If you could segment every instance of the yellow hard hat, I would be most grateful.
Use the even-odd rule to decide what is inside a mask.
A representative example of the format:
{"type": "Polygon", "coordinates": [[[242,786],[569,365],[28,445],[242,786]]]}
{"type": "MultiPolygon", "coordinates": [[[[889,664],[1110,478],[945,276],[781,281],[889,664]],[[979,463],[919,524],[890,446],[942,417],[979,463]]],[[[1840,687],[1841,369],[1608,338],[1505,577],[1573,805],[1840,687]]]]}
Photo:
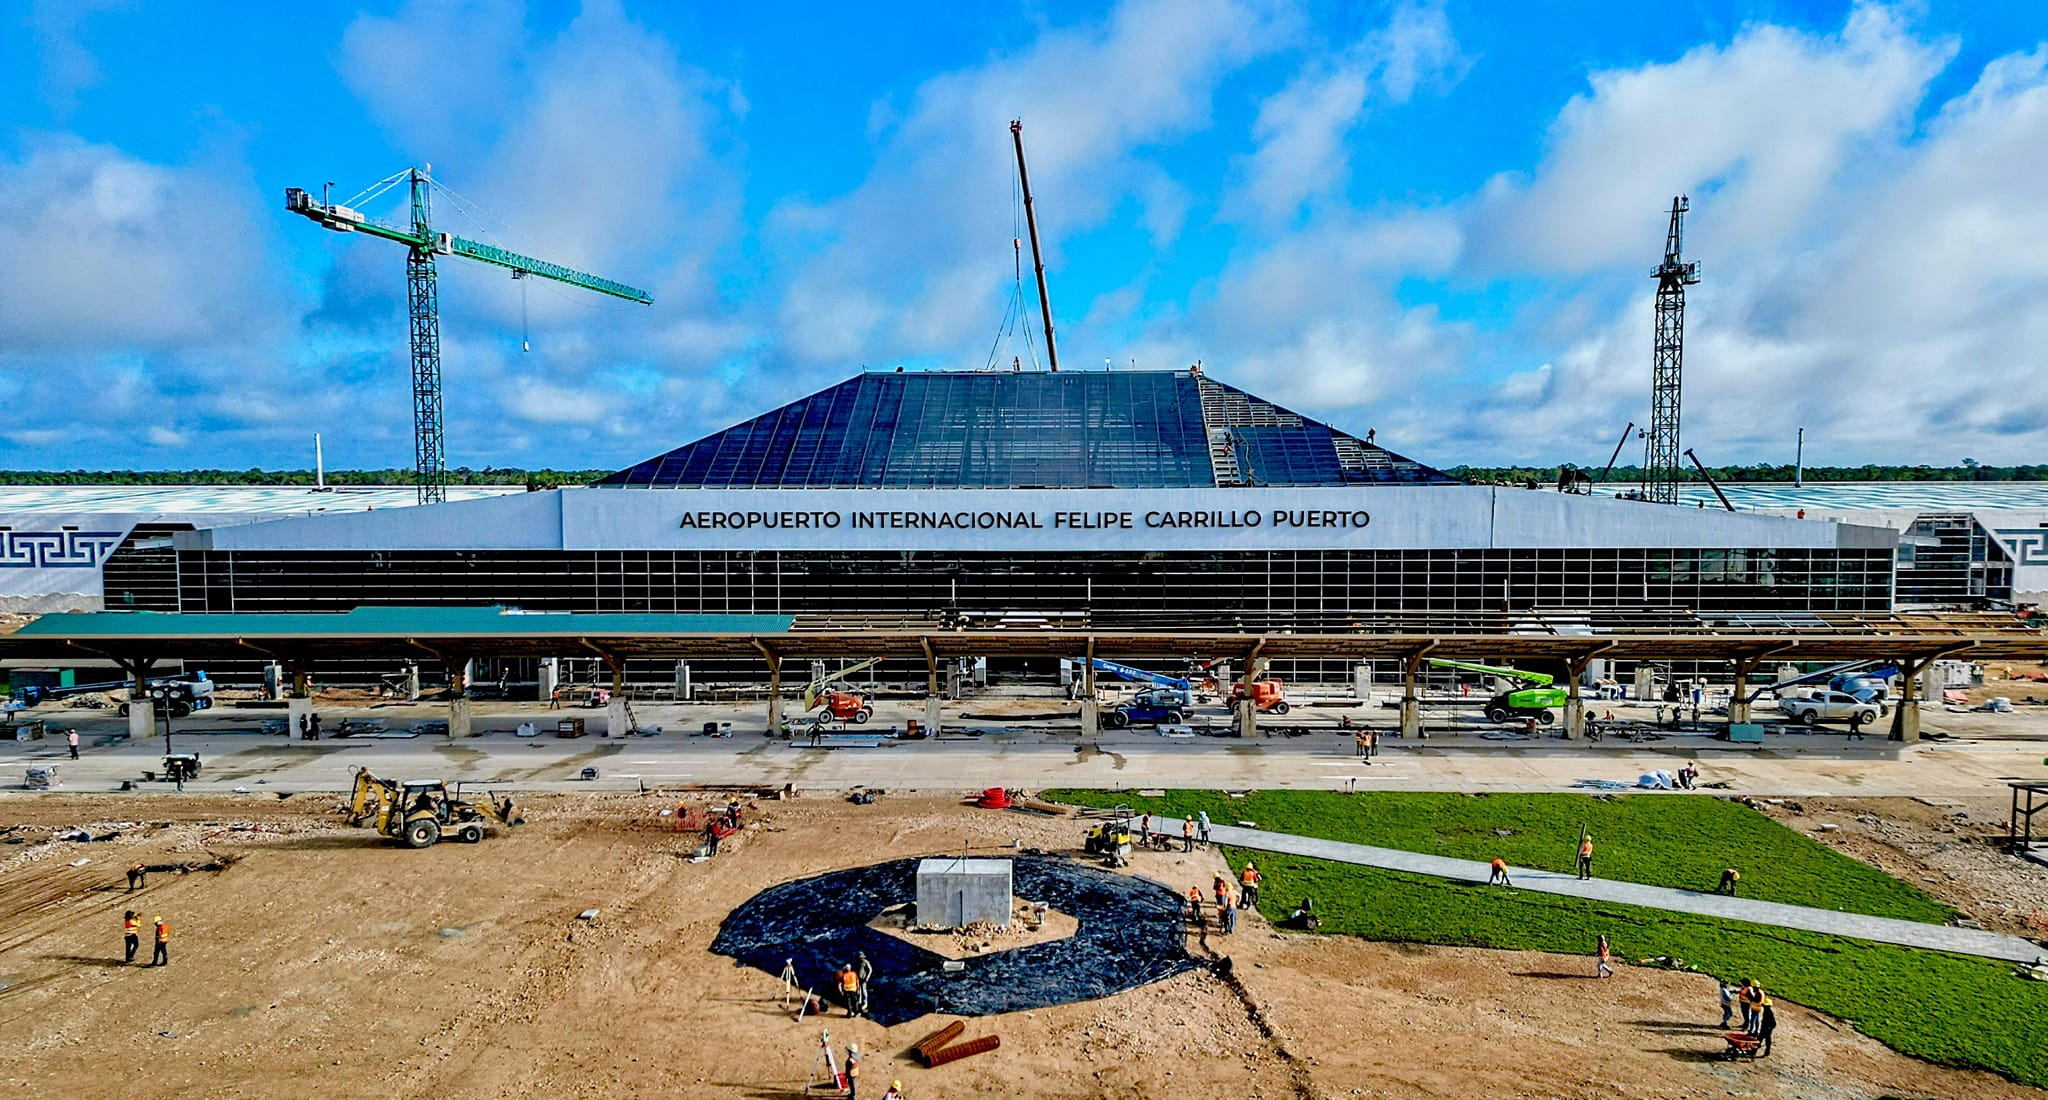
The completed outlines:
{"type": "Polygon", "coordinates": [[[899,1090],[903,1087],[900,1079],[892,1082],[892,1087],[899,1090]]]}
{"type": "Polygon", "coordinates": [[[849,1043],[848,1049],[851,1051],[858,1052],[859,1048],[857,1041],[856,1043],[849,1043]]]}

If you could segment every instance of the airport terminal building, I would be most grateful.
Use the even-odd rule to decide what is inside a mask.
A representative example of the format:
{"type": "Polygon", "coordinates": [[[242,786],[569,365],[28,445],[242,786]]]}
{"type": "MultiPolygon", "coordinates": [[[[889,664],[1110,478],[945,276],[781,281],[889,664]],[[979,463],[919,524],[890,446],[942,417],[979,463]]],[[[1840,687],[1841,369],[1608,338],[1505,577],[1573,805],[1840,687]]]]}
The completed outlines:
{"type": "Polygon", "coordinates": [[[533,611],[787,614],[818,622],[1306,632],[1387,630],[1422,617],[1440,629],[1512,629],[1523,616],[1617,626],[1672,614],[1752,623],[1893,610],[1899,535],[1881,527],[1463,483],[1431,467],[1190,370],[1165,372],[871,372],[853,378],[579,488],[488,494],[420,508],[331,504],[323,514],[187,513],[0,512],[8,557],[0,594],[22,609],[77,607],[195,612],[316,612],[375,605],[502,605],[533,611]]]}

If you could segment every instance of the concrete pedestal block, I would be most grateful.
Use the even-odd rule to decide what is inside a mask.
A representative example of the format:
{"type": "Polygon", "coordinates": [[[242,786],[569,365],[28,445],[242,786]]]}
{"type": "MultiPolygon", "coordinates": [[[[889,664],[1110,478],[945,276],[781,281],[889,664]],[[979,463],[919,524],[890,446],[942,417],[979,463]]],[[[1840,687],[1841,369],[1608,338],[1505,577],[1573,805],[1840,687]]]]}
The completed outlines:
{"type": "Polygon", "coordinates": [[[1369,704],[1371,697],[1372,678],[1371,673],[1371,666],[1363,662],[1354,666],[1352,673],[1353,693],[1361,704],[1369,704]]]}
{"type": "Polygon", "coordinates": [[[1081,736],[1086,737],[1094,737],[1100,734],[1100,704],[1092,699],[1083,699],[1080,704],[1081,736]]]}
{"type": "Polygon", "coordinates": [[[537,699],[544,704],[552,702],[560,685],[560,666],[558,658],[543,658],[538,662],[537,673],[537,699]]]}
{"type": "Polygon", "coordinates": [[[608,703],[606,709],[606,737],[625,737],[631,733],[631,721],[625,697],[615,694],[608,703]]]}
{"type": "Polygon", "coordinates": [[[927,698],[924,710],[923,722],[927,736],[936,738],[941,730],[941,700],[934,696],[927,698]]]}
{"type": "Polygon", "coordinates": [[[1418,738],[1422,735],[1421,709],[1418,700],[1414,698],[1403,698],[1400,709],[1400,732],[1403,737],[1418,738]]]}
{"type": "Polygon", "coordinates": [[[1564,708],[1564,736],[1568,739],[1581,739],[1585,732],[1585,708],[1583,698],[1575,696],[1567,699],[1564,708]]]}
{"type": "Polygon", "coordinates": [[[145,697],[131,700],[128,718],[128,731],[131,739],[140,739],[155,736],[157,732],[153,701],[145,697]]]}
{"type": "Polygon", "coordinates": [[[1010,922],[1012,899],[1012,861],[999,859],[929,858],[920,861],[916,873],[916,922],[922,926],[956,928],[984,920],[1006,929],[1010,922]]]}
{"type": "Polygon", "coordinates": [[[471,716],[470,700],[465,697],[456,697],[450,701],[448,737],[452,740],[467,738],[473,735],[471,716]]]}
{"type": "Polygon", "coordinates": [[[1237,710],[1237,734],[1241,737],[1249,737],[1257,735],[1257,707],[1248,695],[1239,702],[1237,710]]]}
{"type": "Polygon", "coordinates": [[[313,700],[309,697],[301,696],[287,697],[286,725],[288,738],[295,740],[300,738],[306,723],[310,721],[313,700]]]}

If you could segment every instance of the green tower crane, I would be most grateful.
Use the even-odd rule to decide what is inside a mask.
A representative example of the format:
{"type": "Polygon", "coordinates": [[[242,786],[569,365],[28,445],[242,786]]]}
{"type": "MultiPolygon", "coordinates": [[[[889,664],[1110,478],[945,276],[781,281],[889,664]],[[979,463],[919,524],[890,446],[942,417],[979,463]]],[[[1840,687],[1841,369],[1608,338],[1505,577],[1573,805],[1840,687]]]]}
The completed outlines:
{"type": "Polygon", "coordinates": [[[435,256],[460,256],[511,270],[515,278],[537,276],[638,303],[651,304],[651,297],[640,289],[490,245],[435,231],[430,222],[429,188],[433,181],[426,170],[412,168],[388,178],[381,187],[391,186],[403,177],[410,191],[410,227],[375,222],[349,206],[332,203],[327,195],[316,198],[300,187],[285,190],[285,208],[334,231],[362,233],[407,245],[408,304],[415,426],[416,479],[419,504],[443,501],[447,483],[435,256]]]}

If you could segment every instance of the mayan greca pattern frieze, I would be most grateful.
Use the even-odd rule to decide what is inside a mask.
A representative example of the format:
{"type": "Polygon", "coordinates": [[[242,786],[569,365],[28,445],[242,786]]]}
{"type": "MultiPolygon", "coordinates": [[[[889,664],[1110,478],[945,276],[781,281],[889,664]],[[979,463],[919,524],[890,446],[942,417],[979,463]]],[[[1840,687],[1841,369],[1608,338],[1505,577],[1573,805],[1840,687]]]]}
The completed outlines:
{"type": "Polygon", "coordinates": [[[119,532],[92,532],[69,530],[54,532],[9,531],[0,529],[0,568],[71,568],[94,569],[102,565],[120,544],[124,536],[119,532]]]}

